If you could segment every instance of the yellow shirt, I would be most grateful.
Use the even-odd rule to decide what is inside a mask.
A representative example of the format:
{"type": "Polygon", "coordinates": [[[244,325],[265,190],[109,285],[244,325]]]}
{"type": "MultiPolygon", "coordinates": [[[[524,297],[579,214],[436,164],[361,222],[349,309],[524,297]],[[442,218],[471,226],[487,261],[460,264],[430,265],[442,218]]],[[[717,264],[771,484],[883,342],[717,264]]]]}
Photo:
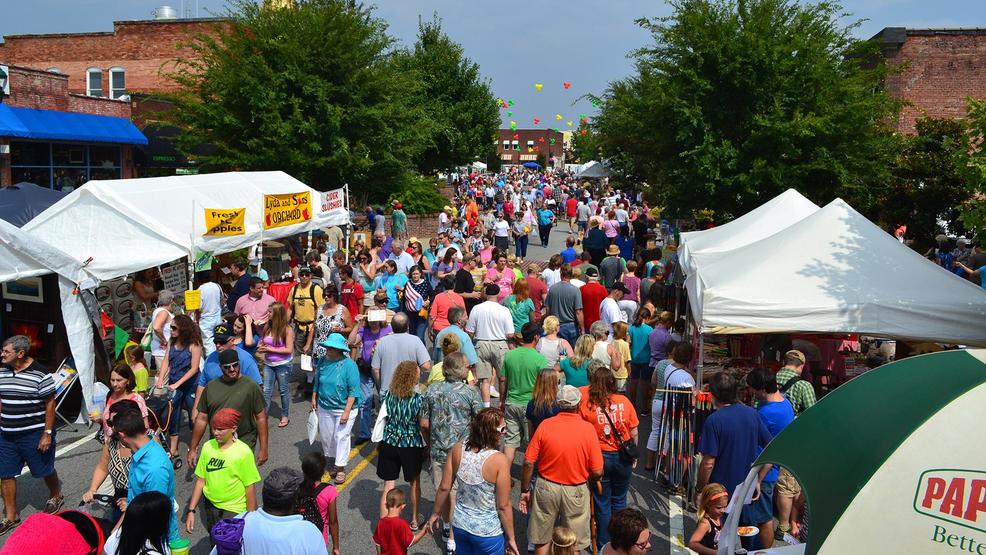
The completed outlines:
{"type": "MultiPolygon", "coordinates": [[[[429,374],[426,385],[431,385],[432,383],[441,382],[445,380],[443,373],[443,360],[434,364],[433,365],[429,374]]],[[[470,370],[467,379],[468,383],[472,383],[475,379],[472,372],[470,370]]]]}
{"type": "Polygon", "coordinates": [[[324,299],[321,286],[312,283],[308,288],[303,286],[299,283],[292,287],[288,295],[287,301],[293,311],[293,317],[294,321],[304,324],[311,324],[315,319],[316,309],[324,303],[324,299]]]}
{"type": "Polygon", "coordinates": [[[617,379],[628,379],[629,375],[627,370],[631,356],[629,343],[626,340],[620,339],[612,342],[615,349],[620,353],[623,363],[623,364],[619,371],[614,373],[614,377],[617,379]]]}

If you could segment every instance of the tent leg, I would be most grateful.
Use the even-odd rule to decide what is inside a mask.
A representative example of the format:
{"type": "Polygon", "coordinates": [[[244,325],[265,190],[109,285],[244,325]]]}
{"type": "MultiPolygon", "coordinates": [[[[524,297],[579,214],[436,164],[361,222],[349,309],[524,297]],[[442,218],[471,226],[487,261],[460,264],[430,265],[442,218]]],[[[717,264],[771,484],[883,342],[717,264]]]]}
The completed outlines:
{"type": "Polygon", "coordinates": [[[699,330],[699,344],[697,360],[697,368],[696,372],[697,378],[697,390],[702,390],[704,379],[704,336],[699,330]]]}

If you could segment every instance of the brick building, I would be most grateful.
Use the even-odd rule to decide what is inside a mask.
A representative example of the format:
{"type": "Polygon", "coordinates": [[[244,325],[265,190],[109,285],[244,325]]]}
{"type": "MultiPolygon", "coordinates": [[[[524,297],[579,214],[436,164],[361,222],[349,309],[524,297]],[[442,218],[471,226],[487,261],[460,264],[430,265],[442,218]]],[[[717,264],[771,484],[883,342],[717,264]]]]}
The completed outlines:
{"type": "Polygon", "coordinates": [[[565,145],[564,134],[550,129],[498,129],[496,147],[498,156],[502,161],[504,165],[519,165],[529,162],[536,162],[539,154],[543,154],[546,165],[554,167],[564,167],[564,149],[565,145]]]}
{"type": "Polygon", "coordinates": [[[147,144],[147,139],[131,122],[131,103],[124,101],[74,94],[68,90],[68,75],[15,66],[5,66],[0,69],[8,78],[8,88],[0,98],[0,187],[20,182],[28,182],[58,190],[70,191],[93,179],[115,179],[132,177],[134,173],[133,146],[147,144]]]}
{"type": "Polygon", "coordinates": [[[907,134],[914,134],[916,121],[923,116],[946,118],[965,117],[967,97],[986,98],[986,29],[910,29],[898,27],[887,27],[872,38],[881,42],[883,54],[891,66],[904,65],[901,73],[888,77],[886,85],[891,96],[906,102],[899,121],[898,131],[907,134]]]}

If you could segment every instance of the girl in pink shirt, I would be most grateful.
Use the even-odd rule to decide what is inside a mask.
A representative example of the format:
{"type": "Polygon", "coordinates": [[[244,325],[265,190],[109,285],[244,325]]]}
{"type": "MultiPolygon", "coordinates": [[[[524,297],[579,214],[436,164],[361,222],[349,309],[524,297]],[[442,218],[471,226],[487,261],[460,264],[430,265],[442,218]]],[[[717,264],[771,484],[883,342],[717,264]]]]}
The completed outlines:
{"type": "Polygon", "coordinates": [[[333,485],[321,482],[326,470],[326,459],[320,451],[314,451],[306,454],[302,459],[302,471],[306,479],[299,489],[300,504],[303,512],[307,500],[313,497],[318,510],[318,518],[302,514],[304,519],[314,523],[320,519],[322,523],[321,531],[327,546],[330,533],[332,540],[332,555],[340,555],[339,525],[337,516],[336,503],[338,492],[333,485]]]}

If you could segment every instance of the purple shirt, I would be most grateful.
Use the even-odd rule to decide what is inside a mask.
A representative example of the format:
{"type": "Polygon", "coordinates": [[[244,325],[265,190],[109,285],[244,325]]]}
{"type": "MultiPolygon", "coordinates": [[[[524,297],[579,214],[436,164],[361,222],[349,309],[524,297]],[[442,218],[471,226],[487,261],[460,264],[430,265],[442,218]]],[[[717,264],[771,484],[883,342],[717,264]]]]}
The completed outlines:
{"type": "Polygon", "coordinates": [[[388,325],[380,328],[378,332],[374,333],[368,325],[362,328],[361,335],[362,342],[361,355],[363,361],[369,364],[372,359],[374,346],[379,339],[392,333],[392,328],[388,325]]]}
{"type": "Polygon", "coordinates": [[[668,354],[667,349],[668,345],[671,340],[671,336],[667,329],[660,324],[656,326],[647,339],[651,350],[650,367],[655,367],[657,363],[666,358],[668,354]]]}

